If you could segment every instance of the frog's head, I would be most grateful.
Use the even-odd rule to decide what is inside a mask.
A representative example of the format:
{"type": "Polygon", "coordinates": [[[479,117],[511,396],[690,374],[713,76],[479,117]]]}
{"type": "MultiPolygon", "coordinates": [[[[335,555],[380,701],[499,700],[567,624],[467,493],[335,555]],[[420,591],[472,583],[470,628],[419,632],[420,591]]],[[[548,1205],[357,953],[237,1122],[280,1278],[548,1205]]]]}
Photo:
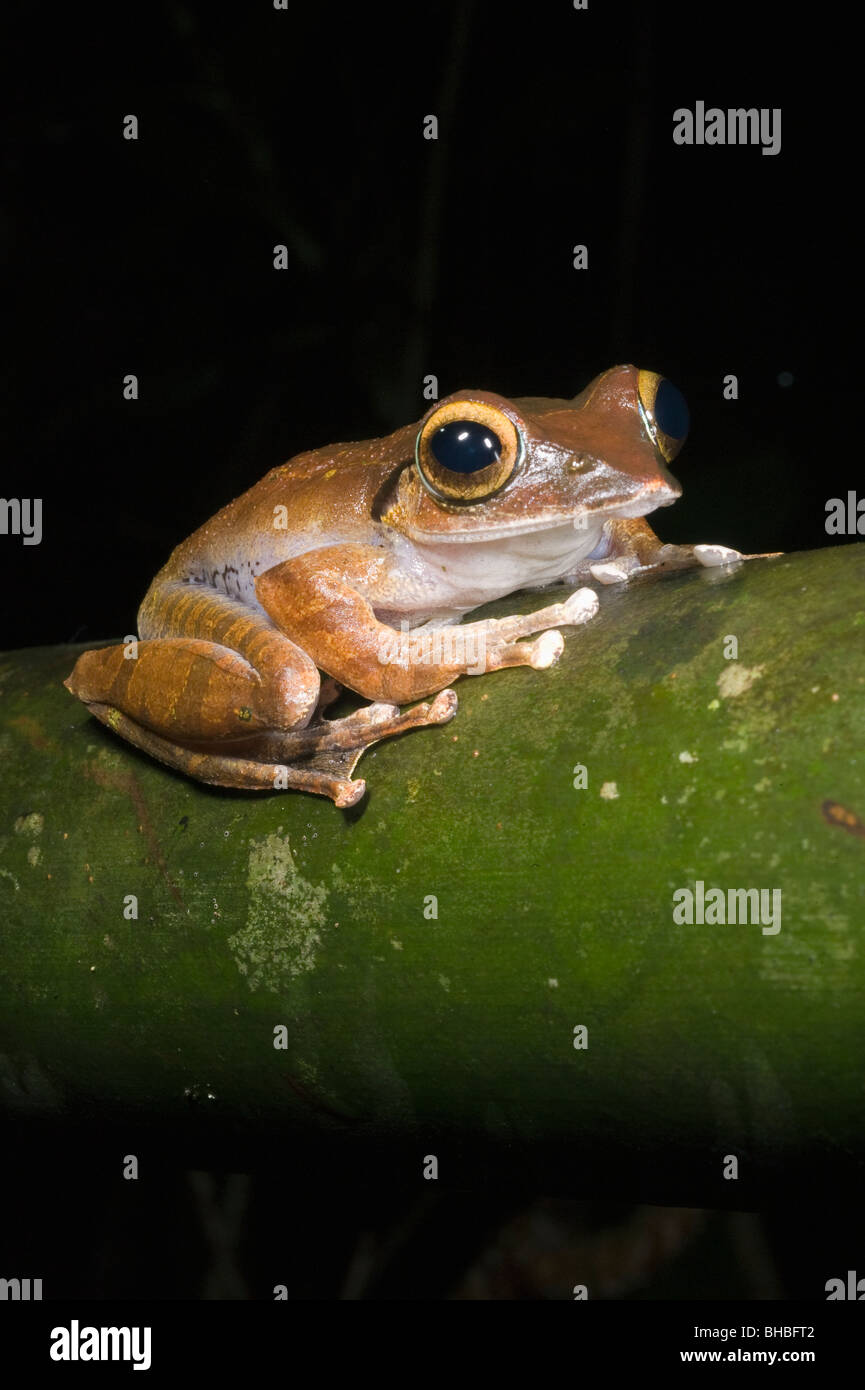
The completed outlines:
{"type": "Polygon", "coordinates": [[[688,410],[676,386],[655,373],[625,365],[608,369],[571,401],[535,398],[512,401],[485,391],[461,390],[434,405],[418,426],[414,462],[403,470],[395,495],[381,519],[415,541],[473,541],[525,534],[570,524],[584,528],[610,517],[639,517],[677,500],[682,490],[667,468],[688,435],[688,410]]]}

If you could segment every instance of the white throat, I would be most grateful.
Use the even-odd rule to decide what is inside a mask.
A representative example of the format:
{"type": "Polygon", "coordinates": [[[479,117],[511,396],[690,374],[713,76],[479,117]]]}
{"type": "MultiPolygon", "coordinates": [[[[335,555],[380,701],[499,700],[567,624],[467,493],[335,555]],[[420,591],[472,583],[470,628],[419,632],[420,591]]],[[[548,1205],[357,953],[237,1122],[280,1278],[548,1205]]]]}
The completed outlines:
{"type": "Polygon", "coordinates": [[[515,536],[501,535],[482,540],[458,544],[431,541],[420,543],[403,536],[394,537],[393,542],[401,567],[410,579],[406,587],[406,613],[440,617],[452,613],[455,617],[473,608],[522,589],[552,584],[570,574],[600,543],[604,525],[602,518],[577,528],[572,521],[515,536]]]}

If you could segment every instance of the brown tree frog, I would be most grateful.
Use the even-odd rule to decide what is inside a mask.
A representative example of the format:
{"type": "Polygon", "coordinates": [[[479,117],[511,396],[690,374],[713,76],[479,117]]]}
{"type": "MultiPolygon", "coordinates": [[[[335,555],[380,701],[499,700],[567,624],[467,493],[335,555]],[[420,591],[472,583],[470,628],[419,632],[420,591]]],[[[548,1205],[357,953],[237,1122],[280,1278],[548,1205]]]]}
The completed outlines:
{"type": "Polygon", "coordinates": [[[182,543],[153,581],[138,612],[139,641],[83,653],[65,684],[95,716],[141,750],[197,779],[222,786],[265,790],[296,788],[329,796],[341,808],[356,803],[366,786],[351,775],[365,746],[409,729],[445,722],[457,711],[451,682],[463,675],[521,665],[542,669],[556,662],[564,643],[558,628],[586,623],[598,610],[597,594],[585,587],[535,613],[452,626],[477,606],[522,589],[591,580],[608,585],[639,574],[694,565],[724,565],[747,557],[722,546],[664,545],[642,518],[682,495],[668,468],[688,434],[687,408],[677,388],[657,374],[624,364],[604,372],[573,399],[507,399],[487,391],[461,390],[433,405],[422,419],[378,440],[329,446],[299,455],[271,472],[182,543]],[[338,690],[337,682],[374,702],[344,718],[325,719],[322,711],[338,690]],[[401,713],[398,706],[430,695],[435,699],[401,713]]]}

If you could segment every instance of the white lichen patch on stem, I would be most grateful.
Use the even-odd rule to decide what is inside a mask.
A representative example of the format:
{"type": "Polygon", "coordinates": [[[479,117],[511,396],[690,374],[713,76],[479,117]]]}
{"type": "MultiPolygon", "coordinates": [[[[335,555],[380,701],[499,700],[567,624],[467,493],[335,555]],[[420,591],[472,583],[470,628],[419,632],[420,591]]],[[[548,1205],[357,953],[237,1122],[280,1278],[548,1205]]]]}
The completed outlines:
{"type": "Polygon", "coordinates": [[[246,926],[227,940],[238,968],[247,979],[250,989],[263,988],[278,994],[296,977],[315,968],[317,953],[322,943],[322,933],[329,918],[325,909],[327,891],[324,885],[310,883],[297,869],[288,837],[271,833],[258,843],[250,842],[247,881],[249,904],[246,926]]]}

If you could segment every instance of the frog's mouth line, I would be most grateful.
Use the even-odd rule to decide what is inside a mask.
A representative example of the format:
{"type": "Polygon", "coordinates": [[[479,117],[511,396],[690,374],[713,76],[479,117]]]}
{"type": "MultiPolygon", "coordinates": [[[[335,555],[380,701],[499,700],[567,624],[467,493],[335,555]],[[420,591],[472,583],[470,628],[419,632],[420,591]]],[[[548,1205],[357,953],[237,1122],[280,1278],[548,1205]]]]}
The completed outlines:
{"type": "Polygon", "coordinates": [[[488,521],[484,526],[474,530],[444,531],[429,531],[410,526],[404,533],[414,540],[446,544],[492,541],[506,537],[514,537],[556,529],[571,528],[586,535],[599,531],[606,520],[642,517],[661,507],[672,505],[681,496],[681,492],[674,493],[664,500],[658,500],[658,488],[654,487],[647,492],[629,500],[592,508],[588,513],[563,512],[548,519],[522,523],[518,521],[511,523],[492,524],[488,521]],[[584,525],[577,524],[581,518],[587,518],[584,525]]]}

